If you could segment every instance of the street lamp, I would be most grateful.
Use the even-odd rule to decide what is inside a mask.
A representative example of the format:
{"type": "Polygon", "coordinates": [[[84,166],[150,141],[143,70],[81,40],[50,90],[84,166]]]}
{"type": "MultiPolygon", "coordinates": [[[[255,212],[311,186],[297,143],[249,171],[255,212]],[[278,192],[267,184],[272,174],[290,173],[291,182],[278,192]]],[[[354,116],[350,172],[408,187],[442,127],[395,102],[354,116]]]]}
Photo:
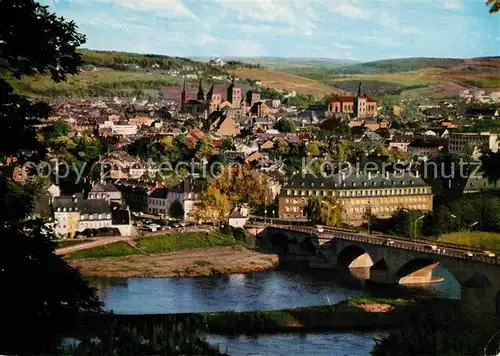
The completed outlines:
{"type": "Polygon", "coordinates": [[[415,242],[417,239],[417,222],[421,219],[425,217],[425,214],[422,215],[414,221],[412,221],[413,217],[410,211],[406,209],[403,209],[401,210],[409,214],[410,218],[410,239],[412,236],[413,227],[415,229],[414,232],[414,236],[415,242]]]}

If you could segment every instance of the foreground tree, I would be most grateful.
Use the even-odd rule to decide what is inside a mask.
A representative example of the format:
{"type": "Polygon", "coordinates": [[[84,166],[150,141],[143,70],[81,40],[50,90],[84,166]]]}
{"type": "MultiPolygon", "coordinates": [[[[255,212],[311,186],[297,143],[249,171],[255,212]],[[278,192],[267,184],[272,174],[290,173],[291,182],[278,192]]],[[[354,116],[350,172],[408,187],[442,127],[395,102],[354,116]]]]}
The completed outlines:
{"type": "MultiPolygon", "coordinates": [[[[46,227],[43,221],[25,221],[26,217],[32,208],[37,189],[29,185],[22,187],[0,174],[0,312],[3,322],[8,326],[0,339],[0,352],[12,354],[52,354],[59,341],[60,337],[72,331],[89,316],[101,312],[101,305],[95,293],[80,276],[79,272],[68,265],[61,257],[54,254],[55,245],[51,240],[54,236],[50,228],[46,227]]],[[[65,80],[68,74],[75,74],[82,61],[76,50],[84,41],[84,36],[78,33],[75,24],[57,17],[42,6],[30,0],[0,1],[0,103],[0,153],[24,158],[23,153],[32,153],[31,160],[43,152],[43,143],[37,139],[33,125],[48,116],[50,109],[45,103],[35,103],[14,92],[11,86],[4,78],[21,78],[21,76],[49,73],[55,81],[65,80]]],[[[61,136],[67,133],[63,125],[57,125],[53,136],[61,136]]]]}

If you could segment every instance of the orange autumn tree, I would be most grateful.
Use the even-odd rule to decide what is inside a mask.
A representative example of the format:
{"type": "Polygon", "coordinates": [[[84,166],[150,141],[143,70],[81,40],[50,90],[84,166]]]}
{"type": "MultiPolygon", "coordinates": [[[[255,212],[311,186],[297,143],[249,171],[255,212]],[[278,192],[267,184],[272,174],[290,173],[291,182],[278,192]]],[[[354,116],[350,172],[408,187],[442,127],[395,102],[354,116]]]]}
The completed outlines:
{"type": "Polygon", "coordinates": [[[200,201],[196,204],[192,214],[195,219],[200,220],[220,220],[228,216],[231,210],[236,207],[243,204],[247,204],[250,208],[259,206],[272,201],[268,187],[267,178],[264,174],[254,170],[247,166],[239,167],[239,169],[225,165],[217,177],[213,178],[209,184],[205,193],[201,196],[200,201]]]}

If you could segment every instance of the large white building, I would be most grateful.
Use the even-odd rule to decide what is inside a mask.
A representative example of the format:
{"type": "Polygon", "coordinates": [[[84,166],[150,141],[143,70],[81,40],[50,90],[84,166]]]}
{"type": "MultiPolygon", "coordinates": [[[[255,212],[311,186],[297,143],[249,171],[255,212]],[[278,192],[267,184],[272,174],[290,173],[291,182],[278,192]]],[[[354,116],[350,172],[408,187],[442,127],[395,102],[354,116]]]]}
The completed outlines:
{"type": "Polygon", "coordinates": [[[493,152],[498,152],[498,134],[494,134],[487,132],[482,132],[480,133],[451,133],[448,138],[449,141],[448,146],[449,151],[454,154],[461,155],[468,151],[472,153],[472,157],[477,160],[481,155],[481,149],[491,150],[493,152]]]}
{"type": "Polygon", "coordinates": [[[61,197],[55,198],[53,203],[54,215],[56,222],[55,227],[55,231],[57,235],[63,238],[72,238],[78,231],[82,231],[86,229],[96,229],[112,226],[112,217],[110,208],[106,200],[98,199],[88,200],[82,199],[81,195],[77,195],[70,197],[61,197]]]}

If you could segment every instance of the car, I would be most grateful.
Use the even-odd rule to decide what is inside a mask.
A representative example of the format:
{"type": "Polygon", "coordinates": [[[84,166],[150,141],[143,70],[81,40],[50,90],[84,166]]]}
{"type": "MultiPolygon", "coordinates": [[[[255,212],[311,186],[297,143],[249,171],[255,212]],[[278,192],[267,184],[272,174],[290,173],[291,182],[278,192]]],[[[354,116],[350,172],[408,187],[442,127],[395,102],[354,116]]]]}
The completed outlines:
{"type": "Polygon", "coordinates": [[[390,239],[387,239],[386,242],[389,246],[390,245],[394,244],[394,240],[390,239]]]}
{"type": "Polygon", "coordinates": [[[469,250],[466,254],[467,257],[473,257],[474,255],[474,253],[470,251],[469,250]]]}
{"type": "Polygon", "coordinates": [[[322,226],[318,225],[316,226],[319,233],[323,233],[324,232],[324,228],[322,226]]]}
{"type": "Polygon", "coordinates": [[[484,251],[484,254],[489,257],[494,257],[496,256],[495,253],[494,253],[490,251],[484,251]]]}
{"type": "Polygon", "coordinates": [[[437,249],[437,245],[425,245],[425,248],[428,249],[433,250],[431,251],[436,251],[437,249]]]}

